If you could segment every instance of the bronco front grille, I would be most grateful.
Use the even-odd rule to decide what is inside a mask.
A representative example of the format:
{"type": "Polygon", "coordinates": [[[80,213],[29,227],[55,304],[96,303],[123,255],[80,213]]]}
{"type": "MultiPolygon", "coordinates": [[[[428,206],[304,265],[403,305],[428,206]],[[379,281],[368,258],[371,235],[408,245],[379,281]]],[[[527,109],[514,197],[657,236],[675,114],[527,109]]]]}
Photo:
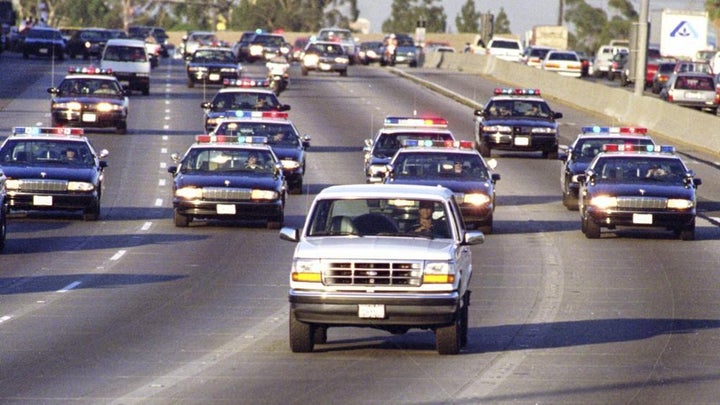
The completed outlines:
{"type": "Polygon", "coordinates": [[[667,199],[660,197],[642,197],[639,196],[635,197],[617,197],[617,207],[620,209],[647,210],[652,210],[665,209],[667,206],[667,199]]]}
{"type": "Polygon", "coordinates": [[[419,286],[422,278],[422,271],[421,264],[417,262],[395,262],[391,263],[383,262],[331,262],[323,276],[325,285],[349,285],[366,286],[370,285],[393,286],[404,286],[408,285],[419,286]]]}
{"type": "Polygon", "coordinates": [[[64,180],[52,180],[34,179],[29,180],[23,180],[21,186],[21,190],[27,192],[64,192],[67,190],[67,186],[68,182],[64,180]]]}
{"type": "Polygon", "coordinates": [[[224,200],[231,201],[246,200],[250,200],[251,196],[251,189],[232,188],[212,187],[204,187],[203,190],[203,195],[204,199],[209,200],[224,200]]]}

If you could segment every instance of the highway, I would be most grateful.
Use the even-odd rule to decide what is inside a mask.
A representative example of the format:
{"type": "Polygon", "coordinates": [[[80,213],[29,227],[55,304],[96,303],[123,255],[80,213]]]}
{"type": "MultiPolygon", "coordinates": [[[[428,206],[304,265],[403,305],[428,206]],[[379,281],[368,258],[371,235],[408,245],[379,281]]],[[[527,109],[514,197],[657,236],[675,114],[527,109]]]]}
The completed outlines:
{"type": "MultiPolygon", "coordinates": [[[[95,148],[110,150],[100,221],[84,223],[78,213],[15,213],[9,218],[7,246],[0,256],[0,404],[434,404],[519,403],[648,404],[715,403],[720,396],[720,272],[719,238],[720,186],[717,157],[698,150],[680,150],[703,182],[695,242],[680,241],[665,232],[632,230],[605,234],[598,240],[587,240],[581,232],[578,213],[563,208],[559,186],[560,161],[540,159],[540,154],[498,153],[498,203],[493,234],[474,250],[469,345],[457,356],[438,356],[432,332],[413,330],[401,336],[360,328],[330,328],[327,344],[317,345],[313,354],[291,354],[288,344],[288,274],[294,246],[260,223],[194,223],[188,228],[176,228],[172,222],[170,153],[183,152],[202,131],[202,101],[211,97],[218,88],[186,88],[183,62],[164,58],[152,74],[151,96],[131,95],[128,135],[99,131],[88,134],[95,148]]],[[[290,195],[285,211],[286,225],[300,227],[314,195],[329,184],[363,183],[362,141],[373,136],[386,115],[433,114],[444,116],[459,139],[473,139],[472,108],[377,66],[351,66],[347,77],[316,73],[303,77],[294,65],[289,88],[279,98],[292,106],[290,117],[302,133],[312,136],[303,195],[290,195]]],[[[3,53],[4,76],[0,92],[0,133],[6,137],[12,126],[50,125],[47,87],[59,81],[73,60],[51,67],[50,61],[3,53]]],[[[400,69],[483,103],[498,84],[473,75],[436,70],[400,69]]],[[[552,99],[550,105],[562,113],[562,143],[568,144],[585,124],[611,124],[602,117],[592,116],[552,99]]],[[[258,63],[247,67],[248,71],[263,71],[258,63]]]]}

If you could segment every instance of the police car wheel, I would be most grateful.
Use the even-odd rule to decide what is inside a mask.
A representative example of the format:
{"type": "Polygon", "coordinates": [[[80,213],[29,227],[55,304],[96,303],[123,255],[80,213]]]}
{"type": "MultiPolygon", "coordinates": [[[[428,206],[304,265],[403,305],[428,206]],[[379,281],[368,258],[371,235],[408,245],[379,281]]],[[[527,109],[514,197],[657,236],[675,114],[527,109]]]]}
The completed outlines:
{"type": "Polygon", "coordinates": [[[563,195],[563,201],[562,199],[563,204],[567,209],[572,211],[574,210],[578,210],[578,202],[576,198],[570,194],[564,192],[563,195]]]}
{"type": "Polygon", "coordinates": [[[180,214],[177,209],[173,211],[175,212],[173,217],[175,226],[178,227],[188,227],[191,220],[188,216],[180,214]]]}
{"type": "Polygon", "coordinates": [[[315,326],[313,333],[313,337],[314,343],[319,344],[323,344],[327,343],[327,330],[328,328],[324,326],[315,326]]]}
{"type": "Polygon", "coordinates": [[[679,236],[680,240],[686,241],[690,241],[695,239],[695,221],[693,220],[691,224],[684,228],[679,231],[679,236]]]}
{"type": "Polygon", "coordinates": [[[125,121],[119,122],[115,132],[118,134],[126,134],[127,132],[127,123],[125,121]]]}
{"type": "Polygon", "coordinates": [[[96,221],[99,219],[100,213],[100,202],[98,201],[90,207],[86,208],[83,213],[83,220],[88,221],[96,221]]]}
{"type": "Polygon", "coordinates": [[[601,233],[601,229],[600,225],[591,220],[589,216],[584,219],[585,236],[589,239],[596,239],[600,238],[601,233]]]}

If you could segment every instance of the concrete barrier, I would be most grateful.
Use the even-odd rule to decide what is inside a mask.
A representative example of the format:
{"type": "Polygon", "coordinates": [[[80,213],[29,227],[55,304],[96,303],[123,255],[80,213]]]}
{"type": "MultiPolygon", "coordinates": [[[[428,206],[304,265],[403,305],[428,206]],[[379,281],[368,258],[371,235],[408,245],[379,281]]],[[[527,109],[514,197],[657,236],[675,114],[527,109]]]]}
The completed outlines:
{"type": "Polygon", "coordinates": [[[636,95],[632,92],[625,89],[610,87],[603,84],[561,76],[557,74],[488,56],[464,53],[446,53],[441,55],[434,54],[428,55],[425,66],[490,76],[496,80],[508,83],[518,87],[539,88],[544,96],[556,98],[584,110],[609,117],[621,124],[647,127],[649,131],[670,139],[679,146],[683,145],[701,149],[714,154],[720,153],[720,117],[693,109],[676,106],[654,97],[636,95]]]}

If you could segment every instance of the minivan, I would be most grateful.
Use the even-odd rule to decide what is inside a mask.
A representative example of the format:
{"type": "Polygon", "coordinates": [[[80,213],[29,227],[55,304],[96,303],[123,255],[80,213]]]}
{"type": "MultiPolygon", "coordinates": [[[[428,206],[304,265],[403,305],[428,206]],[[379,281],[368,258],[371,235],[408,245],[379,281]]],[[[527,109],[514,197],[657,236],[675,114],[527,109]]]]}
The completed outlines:
{"type": "Polygon", "coordinates": [[[113,74],[117,77],[123,87],[129,91],[140,91],[144,95],[149,95],[151,63],[146,51],[145,43],[141,40],[129,39],[110,39],[106,44],[102,54],[100,65],[102,69],[111,69],[113,74]]]}

